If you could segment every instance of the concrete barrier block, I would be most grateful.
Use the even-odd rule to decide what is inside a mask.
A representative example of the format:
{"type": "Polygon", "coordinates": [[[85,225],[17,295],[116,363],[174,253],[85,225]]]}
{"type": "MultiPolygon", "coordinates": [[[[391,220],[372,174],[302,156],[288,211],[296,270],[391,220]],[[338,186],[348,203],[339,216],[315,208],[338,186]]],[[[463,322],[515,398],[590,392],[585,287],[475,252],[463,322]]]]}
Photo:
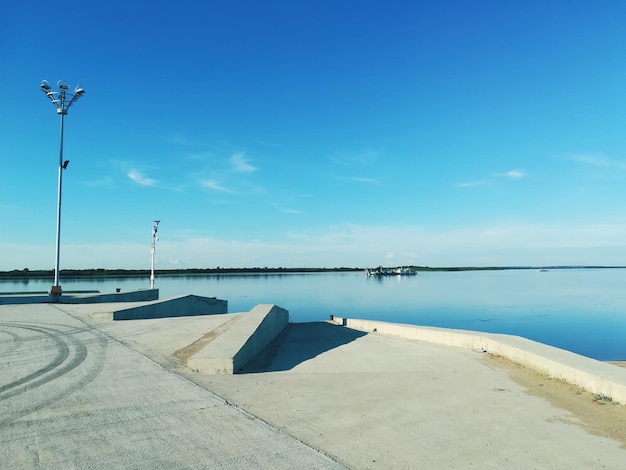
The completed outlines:
{"type": "Polygon", "coordinates": [[[208,344],[200,351],[188,359],[187,366],[190,370],[211,374],[233,374],[240,370],[253,358],[258,354],[275,338],[282,332],[289,322],[289,316],[288,311],[275,305],[267,304],[260,304],[241,316],[224,332],[208,344]]]}

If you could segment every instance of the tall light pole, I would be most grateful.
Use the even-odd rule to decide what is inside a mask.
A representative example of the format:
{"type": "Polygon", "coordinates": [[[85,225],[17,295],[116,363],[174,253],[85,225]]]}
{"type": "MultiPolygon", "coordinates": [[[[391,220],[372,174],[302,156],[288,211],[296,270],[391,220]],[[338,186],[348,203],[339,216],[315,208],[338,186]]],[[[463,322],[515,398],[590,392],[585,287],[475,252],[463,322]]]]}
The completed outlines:
{"type": "Polygon", "coordinates": [[[153,221],[152,231],[151,254],[151,267],[150,284],[150,288],[154,290],[154,282],[155,278],[154,273],[154,259],[155,255],[156,243],[158,240],[157,234],[159,222],[161,221],[157,220],[153,221]]]}
{"type": "Polygon", "coordinates": [[[64,117],[68,112],[69,107],[85,93],[84,89],[77,86],[73,92],[69,92],[69,86],[66,82],[61,80],[57,82],[58,91],[53,91],[48,81],[44,80],[40,86],[42,90],[51,101],[55,107],[57,112],[60,116],[60,145],[59,156],[58,179],[56,241],[54,279],[54,283],[50,290],[50,294],[54,300],[58,300],[62,292],[59,282],[60,241],[61,208],[62,188],[62,178],[63,172],[67,167],[69,160],[63,160],[64,117]]]}

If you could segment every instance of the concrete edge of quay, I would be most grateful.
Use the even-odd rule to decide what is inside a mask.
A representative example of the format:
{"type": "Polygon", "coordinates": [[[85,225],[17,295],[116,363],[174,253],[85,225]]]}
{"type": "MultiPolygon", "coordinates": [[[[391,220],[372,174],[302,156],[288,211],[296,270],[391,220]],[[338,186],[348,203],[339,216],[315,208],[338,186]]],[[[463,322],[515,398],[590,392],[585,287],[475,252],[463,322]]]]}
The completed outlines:
{"type": "Polygon", "coordinates": [[[193,371],[210,374],[233,374],[240,370],[252,359],[256,356],[274,339],[282,332],[289,322],[289,314],[287,310],[272,304],[260,304],[243,314],[222,333],[187,360],[187,368],[193,371]]]}
{"type": "Polygon", "coordinates": [[[619,404],[626,404],[626,369],[568,351],[537,342],[516,335],[497,334],[432,327],[427,327],[370,320],[353,319],[331,316],[329,322],[360,331],[451,346],[484,351],[488,353],[501,356],[519,364],[580,387],[592,393],[610,398],[619,404]]]}
{"type": "Polygon", "coordinates": [[[184,316],[192,316],[228,313],[228,302],[214,297],[205,297],[193,295],[184,295],[161,300],[157,300],[142,305],[127,307],[111,312],[111,320],[129,320],[159,318],[166,318],[184,316]]]}
{"type": "Polygon", "coordinates": [[[159,289],[140,289],[135,291],[131,291],[108,293],[101,293],[98,291],[76,291],[78,292],[67,291],[55,300],[49,293],[41,292],[26,292],[4,293],[0,294],[0,305],[17,304],[51,303],[66,304],[86,304],[122,302],[126,303],[152,301],[159,299],[159,289]]]}

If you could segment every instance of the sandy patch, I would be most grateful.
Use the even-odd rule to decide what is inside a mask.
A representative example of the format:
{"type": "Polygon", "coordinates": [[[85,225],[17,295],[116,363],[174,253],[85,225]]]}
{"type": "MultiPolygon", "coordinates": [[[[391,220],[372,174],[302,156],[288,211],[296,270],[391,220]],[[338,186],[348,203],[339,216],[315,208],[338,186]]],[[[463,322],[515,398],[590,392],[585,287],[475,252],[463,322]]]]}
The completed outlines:
{"type": "Polygon", "coordinates": [[[626,361],[609,361],[610,364],[617,365],[617,366],[626,368],[626,361]]]}
{"type": "MultiPolygon", "coordinates": [[[[611,398],[595,395],[579,387],[528,368],[499,356],[485,354],[485,360],[488,364],[497,366],[508,370],[511,378],[527,389],[528,393],[546,400],[555,406],[568,411],[578,418],[586,430],[590,433],[598,436],[610,438],[621,442],[623,448],[626,449],[626,404],[614,403],[611,398]]],[[[613,364],[626,368],[626,362],[621,362],[613,364]]]]}
{"type": "Polygon", "coordinates": [[[235,315],[223,324],[212,330],[206,333],[200,338],[193,343],[183,348],[179,349],[174,352],[174,356],[186,364],[189,358],[199,352],[199,351],[229,328],[237,321],[241,318],[241,315],[235,315]]]}

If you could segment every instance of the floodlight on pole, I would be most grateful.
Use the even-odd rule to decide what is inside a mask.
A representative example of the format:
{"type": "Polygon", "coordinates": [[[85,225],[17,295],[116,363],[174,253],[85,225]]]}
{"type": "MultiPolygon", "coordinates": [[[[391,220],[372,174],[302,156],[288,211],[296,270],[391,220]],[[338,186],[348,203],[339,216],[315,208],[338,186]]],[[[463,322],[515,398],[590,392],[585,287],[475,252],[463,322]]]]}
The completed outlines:
{"type": "Polygon", "coordinates": [[[50,291],[53,300],[58,300],[62,292],[59,282],[60,248],[61,201],[62,197],[62,180],[63,170],[67,169],[70,160],[63,161],[63,154],[64,122],[64,116],[68,114],[68,109],[85,93],[84,89],[77,86],[72,93],[69,90],[69,84],[62,80],[57,82],[58,91],[53,90],[48,81],[43,80],[40,87],[56,108],[56,112],[60,115],[60,136],[59,159],[58,176],[57,209],[56,236],[55,253],[54,283],[50,291]]]}
{"type": "Polygon", "coordinates": [[[153,220],[152,232],[151,253],[151,266],[150,285],[150,289],[154,289],[154,283],[155,279],[154,270],[154,262],[156,246],[156,242],[159,240],[157,236],[158,226],[161,220],[153,220]]]}

